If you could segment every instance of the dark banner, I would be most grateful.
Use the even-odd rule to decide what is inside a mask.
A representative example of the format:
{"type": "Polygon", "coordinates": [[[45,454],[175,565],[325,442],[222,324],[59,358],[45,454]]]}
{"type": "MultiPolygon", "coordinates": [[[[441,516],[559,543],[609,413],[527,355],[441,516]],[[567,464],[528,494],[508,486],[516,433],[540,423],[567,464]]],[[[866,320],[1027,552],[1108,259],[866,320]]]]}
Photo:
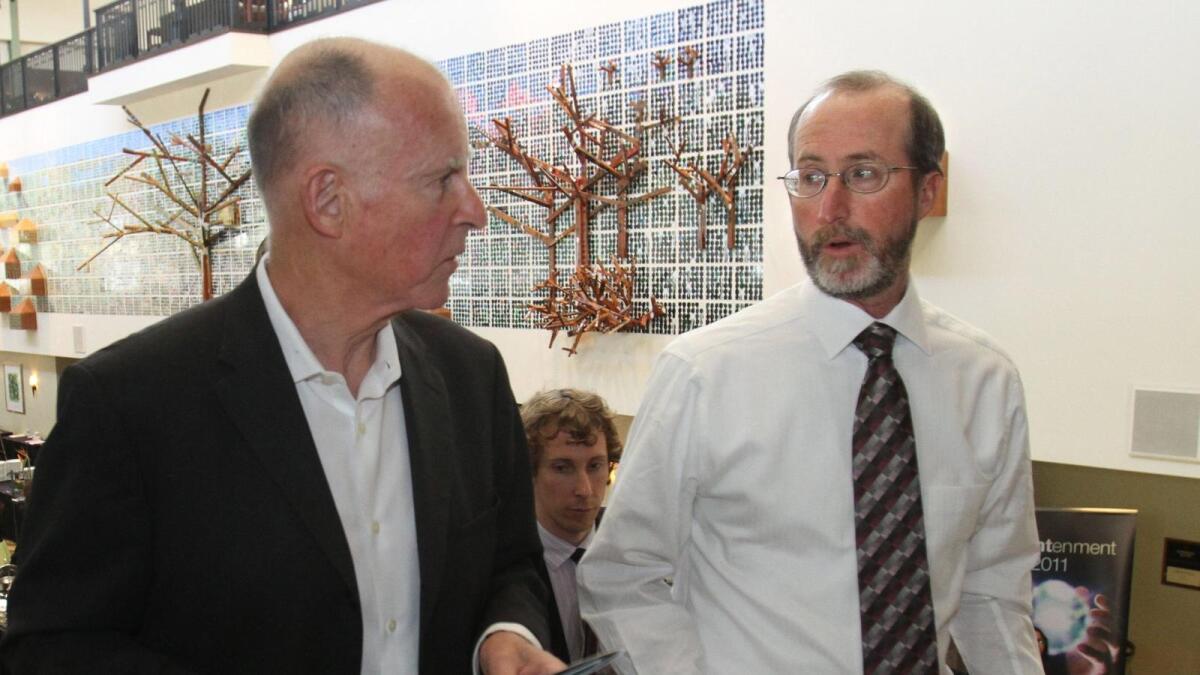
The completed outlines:
{"type": "Polygon", "coordinates": [[[1124,646],[1127,634],[1136,511],[1121,509],[1039,509],[1036,515],[1041,545],[1041,558],[1033,570],[1033,616],[1046,675],[1064,675],[1081,672],[1107,675],[1125,673],[1124,646]]]}

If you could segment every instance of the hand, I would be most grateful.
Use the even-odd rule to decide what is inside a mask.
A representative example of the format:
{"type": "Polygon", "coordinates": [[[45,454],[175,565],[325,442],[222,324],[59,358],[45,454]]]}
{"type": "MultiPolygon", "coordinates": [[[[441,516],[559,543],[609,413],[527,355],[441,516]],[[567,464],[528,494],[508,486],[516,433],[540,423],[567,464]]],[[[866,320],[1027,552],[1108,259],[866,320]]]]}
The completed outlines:
{"type": "Polygon", "coordinates": [[[566,669],[566,664],[548,652],[537,648],[523,637],[515,633],[501,630],[488,636],[480,647],[480,663],[482,672],[486,675],[552,675],[566,669]]]}
{"type": "MultiPolygon", "coordinates": [[[[1096,594],[1093,607],[1089,612],[1088,624],[1086,630],[1087,637],[1066,655],[1069,675],[1107,675],[1112,671],[1119,654],[1119,646],[1113,643],[1112,620],[1107,599],[1103,594],[1096,594]]],[[[1090,594],[1087,588],[1079,587],[1076,591],[1086,602],[1090,594]]]]}

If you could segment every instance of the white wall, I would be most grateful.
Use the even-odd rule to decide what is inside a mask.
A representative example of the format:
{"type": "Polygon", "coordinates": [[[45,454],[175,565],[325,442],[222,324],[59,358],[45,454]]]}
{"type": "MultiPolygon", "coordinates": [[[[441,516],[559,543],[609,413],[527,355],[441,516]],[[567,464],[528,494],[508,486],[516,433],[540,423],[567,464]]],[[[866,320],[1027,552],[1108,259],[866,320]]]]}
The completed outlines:
{"type": "MultiPolygon", "coordinates": [[[[822,79],[850,68],[881,67],[918,85],[940,109],[947,129],[951,159],[949,216],[924,222],[913,263],[923,296],[995,335],[1014,357],[1026,381],[1035,459],[1200,478],[1200,465],[1128,457],[1131,387],[1139,385],[1200,389],[1200,318],[1192,309],[1200,295],[1200,228],[1190,196],[1200,190],[1191,159],[1200,156],[1200,97],[1194,84],[1200,74],[1200,4],[1154,0],[1142,3],[1079,0],[970,3],[942,0],[908,3],[868,0],[848,5],[814,1],[767,0],[767,97],[766,176],[780,175],[785,169],[785,131],[791,112],[822,79]]],[[[438,3],[392,0],[277,34],[270,39],[278,55],[315,36],[350,34],[391,42],[437,59],[692,4],[675,0],[612,0],[575,13],[559,2],[444,0],[438,3]]],[[[506,357],[519,399],[542,387],[569,384],[597,389],[621,412],[634,413],[654,357],[666,340],[655,336],[588,336],[578,357],[545,349],[545,333],[496,329],[479,331],[499,344],[506,357]]],[[[785,195],[774,185],[766,186],[766,287],[772,293],[804,278],[789,226],[785,195]]],[[[66,143],[34,130],[35,120],[60,118],[66,136],[79,135],[79,112],[64,102],[0,121],[0,157],[15,157],[66,143]]],[[[126,130],[119,113],[89,111],[92,138],[126,130]]],[[[159,120],[190,114],[195,103],[181,99],[154,111],[159,120]]],[[[221,95],[230,102],[249,100],[257,83],[235,82],[221,95]]]]}
{"type": "MultiPolygon", "coordinates": [[[[82,4],[80,0],[18,0],[18,5],[20,35],[23,43],[34,43],[47,44],[56,42],[80,32],[84,29],[82,4]]],[[[0,0],[0,39],[7,40],[11,38],[10,0],[0,0]]],[[[94,23],[94,13],[89,20],[94,23]]],[[[92,6],[100,6],[96,2],[92,6]]]]}
{"type": "MultiPolygon", "coordinates": [[[[1200,230],[1189,195],[1196,193],[1196,178],[1169,169],[1200,151],[1200,120],[1196,115],[1200,49],[1194,29],[1200,22],[1200,4],[1162,1],[1137,4],[1077,1],[985,3],[856,3],[852,10],[827,3],[771,3],[768,16],[768,142],[782,143],[790,101],[783,100],[789,87],[802,92],[827,74],[858,67],[883,67],[919,85],[940,109],[947,128],[951,160],[950,214],[941,222],[929,222],[914,266],[923,295],[995,335],[1020,365],[1026,386],[1035,459],[1199,477],[1200,466],[1128,457],[1131,389],[1135,384],[1193,388],[1200,384],[1200,317],[1190,310],[1200,296],[1200,230]]],[[[781,265],[768,267],[771,280],[798,275],[781,265]]],[[[767,220],[781,223],[787,215],[779,198],[767,220]]]]}
{"type": "Polygon", "coordinates": [[[7,365],[18,364],[22,366],[25,409],[24,413],[9,412],[4,404],[4,398],[0,395],[0,428],[17,433],[36,432],[44,435],[51,429],[56,419],[56,405],[58,376],[55,357],[4,351],[0,351],[0,364],[7,365]],[[36,372],[38,379],[38,387],[36,393],[32,391],[29,381],[31,375],[36,372]]]}

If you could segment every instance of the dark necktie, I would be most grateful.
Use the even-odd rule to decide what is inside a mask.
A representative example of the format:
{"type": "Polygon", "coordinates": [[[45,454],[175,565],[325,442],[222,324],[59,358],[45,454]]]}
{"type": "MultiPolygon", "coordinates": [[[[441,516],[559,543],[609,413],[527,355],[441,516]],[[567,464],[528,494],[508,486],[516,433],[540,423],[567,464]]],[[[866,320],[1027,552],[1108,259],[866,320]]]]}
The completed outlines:
{"type": "Polygon", "coordinates": [[[866,675],[937,673],[937,645],[925,542],[923,515],[912,421],[906,389],[891,359],[896,330],[875,322],[856,337],[853,344],[870,359],[858,398],[853,434],[853,465],[856,534],[864,669],[866,675]]]}
{"type": "MultiPolygon", "coordinates": [[[[594,633],[588,624],[581,619],[583,630],[583,642],[582,653],[574,657],[579,658],[593,654],[598,653],[598,641],[594,633]]],[[[577,564],[583,556],[586,550],[584,547],[577,547],[570,557],[573,564],[577,564]]]]}

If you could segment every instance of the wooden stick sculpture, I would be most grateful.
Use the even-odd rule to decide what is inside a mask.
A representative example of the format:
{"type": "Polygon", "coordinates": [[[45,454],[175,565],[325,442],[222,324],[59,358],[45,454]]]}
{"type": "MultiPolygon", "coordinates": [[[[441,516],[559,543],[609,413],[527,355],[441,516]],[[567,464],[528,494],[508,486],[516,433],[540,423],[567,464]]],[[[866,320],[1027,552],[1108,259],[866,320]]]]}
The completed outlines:
{"type": "Polygon", "coordinates": [[[660,52],[656,52],[651,62],[658,72],[659,81],[664,81],[667,76],[667,69],[674,60],[671,56],[660,52]]]}
{"type": "Polygon", "coordinates": [[[529,307],[532,312],[543,317],[543,327],[552,331],[551,346],[559,329],[577,338],[568,352],[574,355],[579,338],[588,331],[611,332],[631,326],[643,326],[663,312],[651,298],[652,311],[634,318],[632,300],[633,279],[636,270],[631,260],[626,267],[621,261],[628,260],[628,211],[631,205],[647,202],[671,191],[669,185],[640,195],[629,195],[634,183],[648,170],[648,162],[641,158],[642,139],[580,109],[572,66],[565,64],[560,69],[559,85],[546,87],[567,120],[560,130],[579,164],[576,170],[538,158],[525,150],[508,118],[492,120],[495,132],[489,137],[493,145],[515,160],[529,179],[527,185],[488,185],[480,189],[505,193],[546,209],[544,228],[525,223],[500,208],[489,205],[491,214],[541,242],[549,251],[548,277],[534,289],[547,291],[546,299],[529,307]],[[612,269],[591,262],[590,223],[599,210],[610,207],[617,208],[617,250],[612,269]],[[556,245],[572,234],[578,239],[576,272],[564,285],[558,282],[556,245]],[[559,233],[557,220],[570,209],[574,223],[559,233]],[[612,185],[608,194],[600,194],[600,188],[612,185]]]}
{"type": "Polygon", "coordinates": [[[668,166],[677,174],[679,183],[697,204],[697,244],[700,249],[706,248],[707,203],[710,189],[708,183],[699,178],[699,170],[695,165],[699,158],[693,160],[692,164],[684,164],[682,157],[687,148],[687,142],[686,138],[678,143],[669,143],[675,159],[667,161],[668,166]]]}
{"type": "Polygon", "coordinates": [[[646,328],[651,321],[665,313],[652,296],[649,301],[649,310],[641,314],[636,313],[633,296],[636,270],[634,261],[624,264],[614,256],[610,267],[594,264],[578,267],[564,284],[558,284],[556,272],[535,288],[552,290],[545,300],[529,305],[530,311],[543,317],[544,327],[552,331],[550,342],[551,347],[561,329],[574,339],[571,346],[562,348],[573,356],[584,334],[588,332],[608,333],[620,331],[628,327],[646,328]]]}
{"type": "Polygon", "coordinates": [[[605,73],[606,85],[611,88],[613,86],[619,71],[619,63],[614,60],[609,60],[598,68],[605,73]]]}
{"type": "Polygon", "coordinates": [[[696,63],[703,58],[697,48],[690,46],[683,47],[683,54],[677,59],[684,68],[687,78],[690,79],[694,76],[694,70],[696,63]]]}
{"type": "Polygon", "coordinates": [[[698,219],[697,242],[700,249],[706,248],[707,201],[711,195],[716,194],[726,210],[727,248],[732,250],[736,243],[736,186],[741,169],[749,157],[751,149],[739,147],[736,136],[731,132],[722,141],[722,159],[715,175],[698,165],[698,158],[689,164],[683,162],[682,156],[686,149],[686,140],[670,144],[674,159],[666,162],[678,176],[679,183],[697,203],[698,219]]]}
{"type": "Polygon", "coordinates": [[[240,196],[235,194],[251,176],[250,168],[235,177],[229,173],[230,166],[243,149],[236,145],[222,161],[213,156],[211,147],[207,144],[204,111],[209,93],[206,88],[198,108],[198,137],[173,135],[168,143],[148,129],[127,107],[123,107],[129,121],[140,130],[152,144],[151,149],[144,151],[125,148],[123,152],[134,160],[105,183],[106,188],[121,179],[150,186],[167,201],[167,208],[157,203],[155,216],[144,213],[114,192],[107,191],[110,202],[107,211],[97,208],[94,214],[112,229],[102,237],[111,240],[76,269],[82,269],[126,236],[146,233],[167,235],[179,238],[188,244],[201,270],[203,300],[213,297],[212,256],[217,245],[237,232],[240,222],[240,196]],[[130,173],[147,159],[153,164],[153,172],[130,173]]]}

